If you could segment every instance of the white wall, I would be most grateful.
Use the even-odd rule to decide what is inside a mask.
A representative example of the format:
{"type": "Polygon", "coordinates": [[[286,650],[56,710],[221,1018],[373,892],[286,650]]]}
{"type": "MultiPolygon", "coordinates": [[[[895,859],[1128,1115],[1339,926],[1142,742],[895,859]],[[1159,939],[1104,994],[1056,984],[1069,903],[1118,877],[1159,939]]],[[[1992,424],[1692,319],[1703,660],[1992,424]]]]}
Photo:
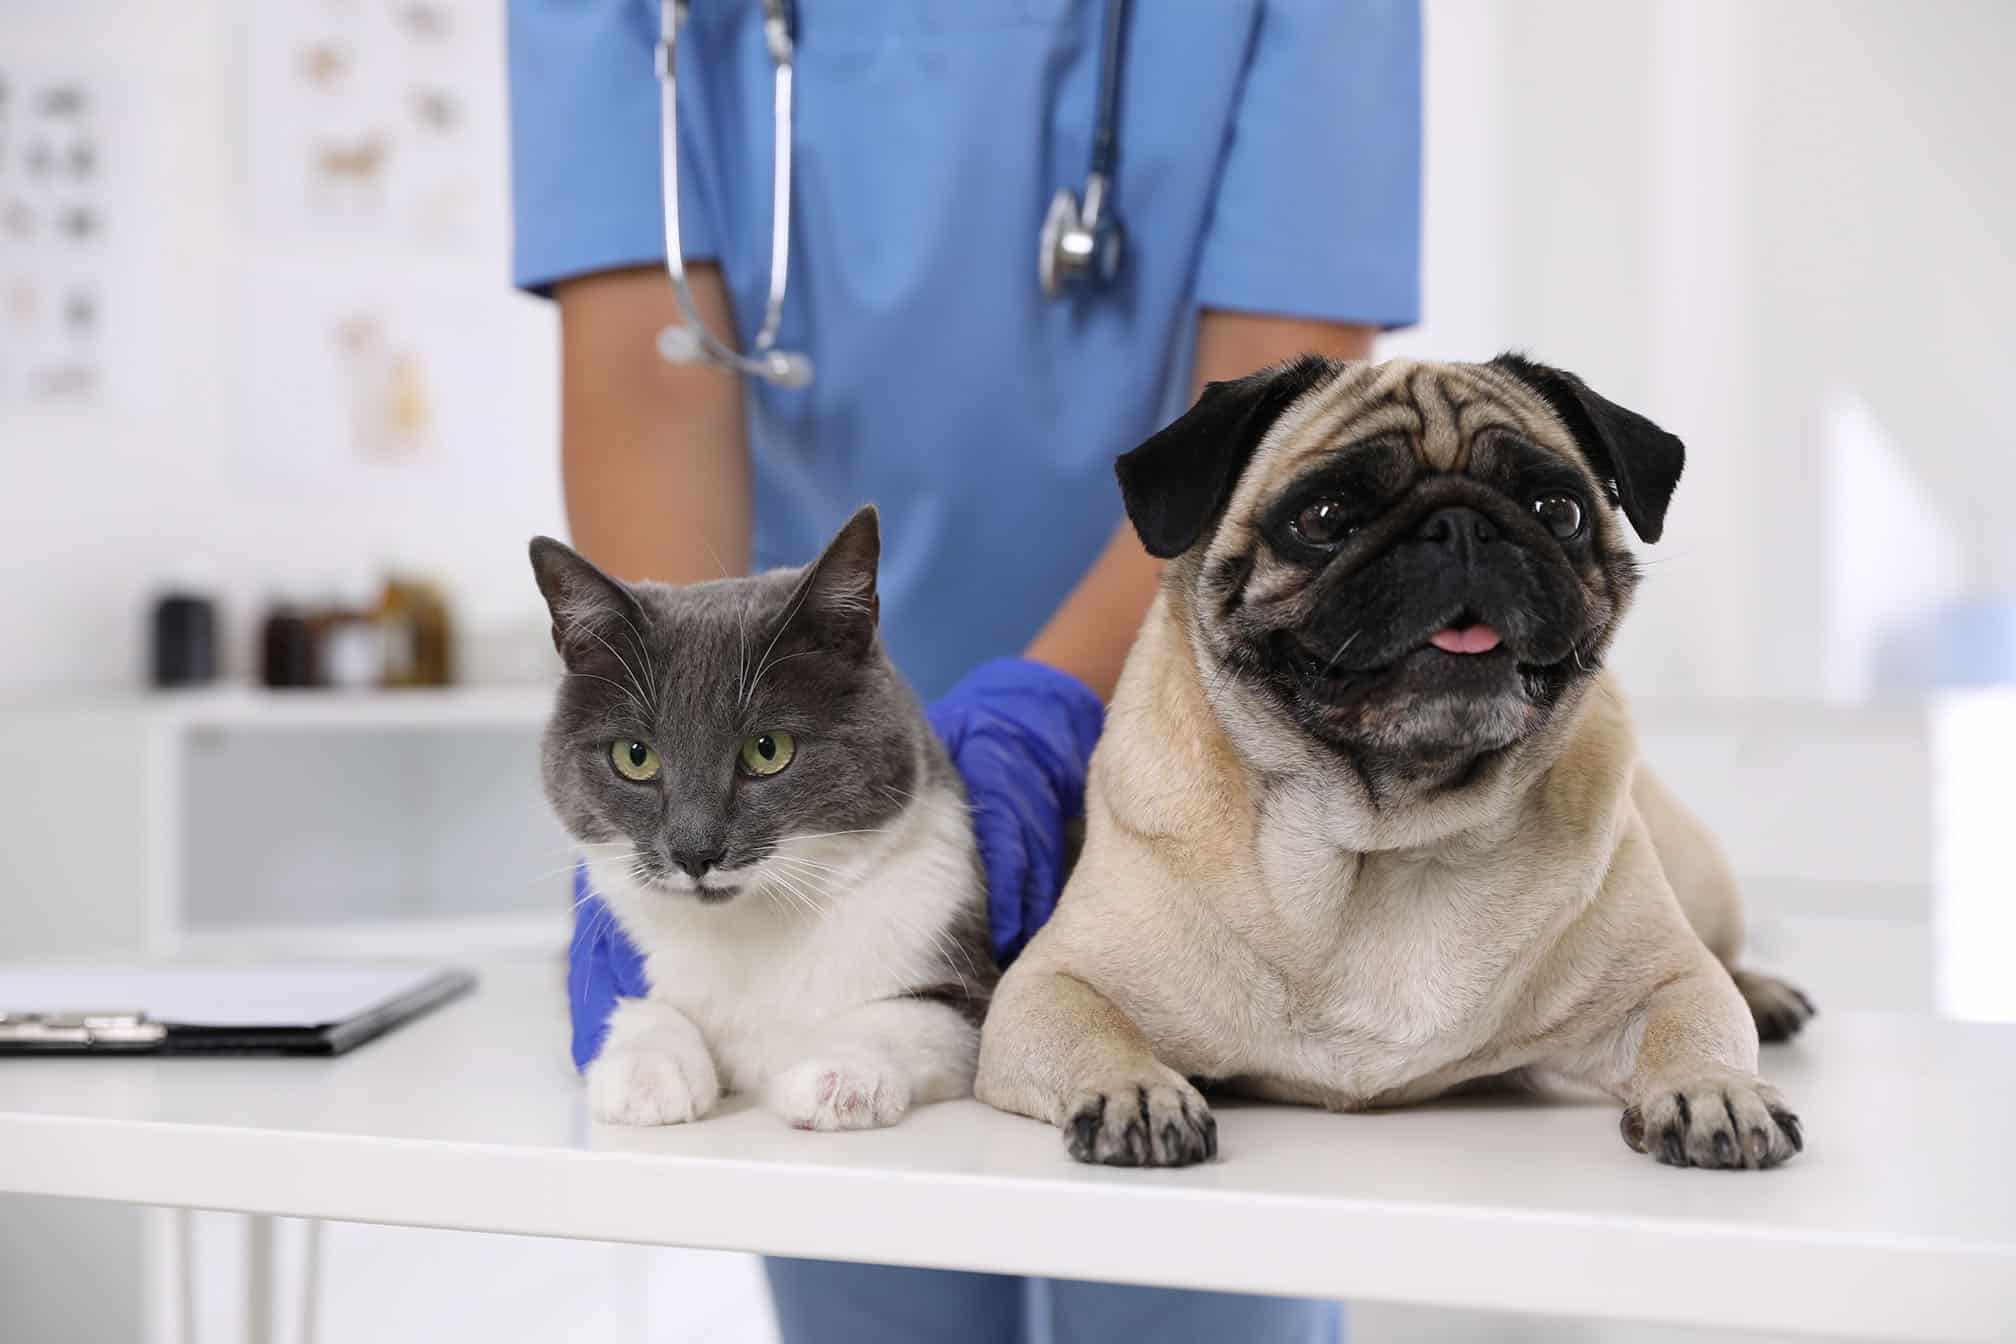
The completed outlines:
{"type": "MultiPolygon", "coordinates": [[[[1818,695],[1823,686],[1822,526],[1816,506],[1828,398],[1844,387],[1866,402],[1953,525],[1970,588],[2016,586],[2016,556],[1996,501],[2016,483],[2016,455],[1998,397],[2016,360],[2016,260],[2000,239],[2016,199],[1999,78],[2016,54],[2016,7],[1984,0],[1899,8],[1876,0],[1799,0],[1758,8],[1732,0],[1529,0],[1510,14],[1485,0],[1431,0],[1426,323],[1392,348],[1472,358],[1512,344],[1584,373],[1600,390],[1647,409],[1690,440],[1693,460],[1619,658],[1634,688],[1650,696],[1818,695]]],[[[90,5],[14,4],[2,19],[8,53],[60,64],[81,52],[121,73],[141,128],[138,165],[151,204],[136,302],[147,365],[124,403],[72,411],[0,412],[0,522],[29,580],[0,586],[0,688],[130,684],[141,669],[143,602],[156,580],[188,573],[231,594],[240,651],[254,606],[268,589],[305,591],[393,562],[443,576],[478,629],[534,621],[518,551],[528,533],[559,527],[551,312],[507,292],[502,195],[480,248],[448,264],[327,245],[316,260],[464,294],[468,342],[495,371],[484,389],[509,408],[497,432],[430,469],[363,467],[309,477],[279,469],[287,445],[249,442],[248,391],[247,285],[271,252],[249,223],[246,0],[97,0],[90,5]]],[[[475,49],[501,61],[494,25],[475,49]]],[[[504,152],[493,106],[487,143],[504,152]]]]}
{"type": "MultiPolygon", "coordinates": [[[[1598,390],[1647,411],[1690,442],[1690,464],[1618,655],[1628,683],[1643,696],[1818,698],[1827,686],[1821,487],[1828,416],[1844,391],[1871,406],[1900,457],[1950,523],[1968,591],[2016,590],[2016,555],[2002,503],[2016,476],[2015,428],[2000,407],[2016,357],[2016,261],[2003,236],[2016,208],[2016,157],[2008,153],[2008,100],[1999,85],[2016,56],[2016,6],[1980,0],[1897,6],[1877,0],[1814,0],[1759,6],[1724,0],[1526,0],[1513,12],[1478,0],[1431,0],[1426,324],[1395,347],[1471,358],[1507,344],[1583,373],[1598,390]]],[[[1852,519],[1840,544],[1854,546],[1883,520],[1852,519]]]]}
{"type": "MultiPolygon", "coordinates": [[[[185,575],[230,597],[233,653],[245,655],[257,609],[270,591],[308,597],[332,583],[370,583],[388,563],[441,578],[476,633],[514,624],[539,639],[538,610],[521,549],[533,532],[559,532],[554,331],[549,309],[508,291],[508,223],[501,172],[490,176],[489,231],[467,256],[423,263],[404,255],[330,243],[308,251],[307,263],[340,273],[385,274],[455,296],[450,311],[483,361],[484,393],[509,407],[483,443],[458,443],[431,466],[296,467],[285,442],[255,442],[246,409],[255,355],[247,320],[255,278],[274,250],[250,222],[247,32],[252,0],[94,0],[82,4],[10,3],[0,15],[0,48],[9,63],[113,73],[121,89],[107,151],[131,147],[146,217],[122,216],[139,259],[133,303],[145,365],[104,405],[0,408],[0,535],[7,536],[12,578],[0,587],[0,689],[134,685],[144,673],[144,608],[155,583],[185,575]]],[[[491,77],[492,105],[478,109],[478,131],[501,162],[501,7],[478,3],[465,11],[480,23],[469,48],[491,77]]]]}

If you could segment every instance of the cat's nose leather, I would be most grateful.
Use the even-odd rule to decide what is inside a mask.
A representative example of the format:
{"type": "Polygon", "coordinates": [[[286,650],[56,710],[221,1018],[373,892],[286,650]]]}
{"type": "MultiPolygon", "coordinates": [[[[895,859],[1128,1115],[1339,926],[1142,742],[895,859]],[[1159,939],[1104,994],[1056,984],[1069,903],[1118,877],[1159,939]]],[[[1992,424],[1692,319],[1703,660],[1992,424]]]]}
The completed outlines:
{"type": "Polygon", "coordinates": [[[719,864],[723,856],[721,851],[697,852],[675,853],[670,856],[674,864],[691,877],[697,880],[719,864]]]}

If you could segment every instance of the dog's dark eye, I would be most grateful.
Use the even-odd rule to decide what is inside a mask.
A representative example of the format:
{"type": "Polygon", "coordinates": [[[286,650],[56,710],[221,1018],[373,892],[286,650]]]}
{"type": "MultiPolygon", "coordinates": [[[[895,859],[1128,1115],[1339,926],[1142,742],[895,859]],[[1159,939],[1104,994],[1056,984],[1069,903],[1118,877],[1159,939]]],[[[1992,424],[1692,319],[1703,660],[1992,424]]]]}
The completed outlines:
{"type": "Polygon", "coordinates": [[[1324,496],[1306,505],[1291,521],[1290,528],[1297,539],[1314,546],[1328,546],[1340,540],[1352,530],[1342,501],[1333,496],[1324,496]]]}
{"type": "Polygon", "coordinates": [[[1583,512],[1580,502],[1570,494],[1557,492],[1541,495],[1534,500],[1533,509],[1538,519],[1556,538],[1564,541],[1573,538],[1582,530],[1583,512]]]}

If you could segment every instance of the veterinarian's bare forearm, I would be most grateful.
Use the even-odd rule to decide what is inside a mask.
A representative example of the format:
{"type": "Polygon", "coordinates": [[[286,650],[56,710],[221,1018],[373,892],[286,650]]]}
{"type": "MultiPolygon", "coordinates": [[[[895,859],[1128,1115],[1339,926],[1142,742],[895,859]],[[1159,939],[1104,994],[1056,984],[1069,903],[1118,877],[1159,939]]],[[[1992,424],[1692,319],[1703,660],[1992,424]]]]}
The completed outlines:
{"type": "MultiPolygon", "coordinates": [[[[1157,586],[1160,565],[1143,550],[1131,527],[1122,523],[1096,562],[1027,650],[1028,656],[1077,676],[1104,698],[1110,698],[1124,659],[1157,586]]],[[[1309,351],[1340,359],[1368,358],[1377,329],[1365,326],[1213,310],[1200,316],[1192,397],[1208,382],[1234,378],[1309,351]]]]}
{"type": "MultiPolygon", "coordinates": [[[[679,317],[673,290],[663,270],[652,268],[603,273],[565,282],[558,287],[562,349],[562,463],[569,526],[576,549],[622,580],[652,579],[684,583],[746,573],[750,563],[750,494],[748,457],[740,378],[714,369],[668,365],[656,352],[656,335],[679,317]]],[[[732,332],[730,304],[716,267],[696,264],[691,271],[695,299],[711,330],[732,332]]]]}

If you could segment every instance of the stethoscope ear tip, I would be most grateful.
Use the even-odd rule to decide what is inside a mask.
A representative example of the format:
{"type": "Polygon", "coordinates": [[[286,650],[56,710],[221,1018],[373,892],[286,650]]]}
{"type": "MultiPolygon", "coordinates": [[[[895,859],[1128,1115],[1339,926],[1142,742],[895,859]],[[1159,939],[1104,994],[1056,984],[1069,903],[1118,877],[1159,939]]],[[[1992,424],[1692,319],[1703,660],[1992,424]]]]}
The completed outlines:
{"type": "Polygon", "coordinates": [[[682,365],[704,362],[705,356],[702,339],[694,328],[680,323],[674,323],[662,328],[658,335],[656,343],[658,351],[662,358],[670,363],[682,365]]]}

